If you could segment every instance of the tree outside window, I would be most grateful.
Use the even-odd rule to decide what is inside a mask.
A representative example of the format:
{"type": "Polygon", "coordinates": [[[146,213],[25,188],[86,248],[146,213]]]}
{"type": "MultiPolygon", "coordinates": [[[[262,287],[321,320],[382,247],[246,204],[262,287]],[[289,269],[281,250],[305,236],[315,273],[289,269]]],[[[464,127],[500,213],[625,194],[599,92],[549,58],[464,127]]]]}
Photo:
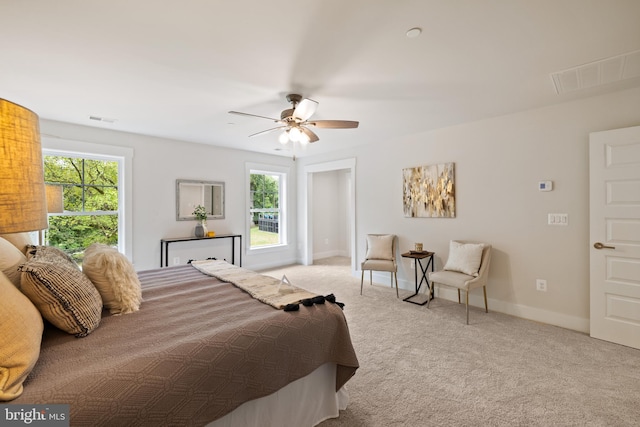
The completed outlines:
{"type": "Polygon", "coordinates": [[[118,184],[119,163],[115,160],[105,160],[75,157],[44,155],[45,182],[62,186],[64,212],[49,215],[49,228],[46,234],[47,244],[58,247],[67,253],[80,263],[86,248],[93,243],[102,243],[116,247],[118,243],[118,227],[119,217],[118,194],[119,189],[118,184]]]}

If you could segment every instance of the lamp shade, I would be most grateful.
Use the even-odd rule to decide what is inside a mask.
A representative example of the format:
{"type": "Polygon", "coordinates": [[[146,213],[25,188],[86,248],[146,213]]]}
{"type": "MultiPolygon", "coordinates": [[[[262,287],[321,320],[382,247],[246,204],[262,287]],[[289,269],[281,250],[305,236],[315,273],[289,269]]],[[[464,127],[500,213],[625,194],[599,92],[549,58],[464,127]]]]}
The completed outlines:
{"type": "Polygon", "coordinates": [[[40,138],[38,116],[31,111],[21,106],[0,98],[0,234],[41,230],[47,228],[47,216],[42,153],[40,138]]]}
{"type": "Polygon", "coordinates": [[[45,189],[47,204],[47,213],[60,213],[64,212],[63,205],[63,189],[61,185],[46,184],[45,189]]]}

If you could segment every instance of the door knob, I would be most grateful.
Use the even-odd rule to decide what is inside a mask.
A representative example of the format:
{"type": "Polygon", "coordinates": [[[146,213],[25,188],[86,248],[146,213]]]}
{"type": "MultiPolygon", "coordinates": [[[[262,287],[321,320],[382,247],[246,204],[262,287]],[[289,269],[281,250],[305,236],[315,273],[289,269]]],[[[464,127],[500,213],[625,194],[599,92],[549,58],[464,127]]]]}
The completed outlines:
{"type": "Polygon", "coordinates": [[[615,247],[613,246],[609,246],[605,245],[600,242],[596,242],[593,246],[594,246],[594,248],[599,250],[602,249],[615,249],[615,247]]]}

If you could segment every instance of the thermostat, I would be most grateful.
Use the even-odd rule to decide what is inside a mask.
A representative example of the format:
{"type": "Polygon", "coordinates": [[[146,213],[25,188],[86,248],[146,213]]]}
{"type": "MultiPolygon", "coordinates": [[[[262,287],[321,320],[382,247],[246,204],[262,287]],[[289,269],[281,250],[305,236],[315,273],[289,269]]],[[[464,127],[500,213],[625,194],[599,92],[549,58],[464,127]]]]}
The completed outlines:
{"type": "Polygon", "coordinates": [[[540,181],[538,185],[539,185],[539,191],[552,191],[553,187],[553,182],[551,181],[540,181]]]}

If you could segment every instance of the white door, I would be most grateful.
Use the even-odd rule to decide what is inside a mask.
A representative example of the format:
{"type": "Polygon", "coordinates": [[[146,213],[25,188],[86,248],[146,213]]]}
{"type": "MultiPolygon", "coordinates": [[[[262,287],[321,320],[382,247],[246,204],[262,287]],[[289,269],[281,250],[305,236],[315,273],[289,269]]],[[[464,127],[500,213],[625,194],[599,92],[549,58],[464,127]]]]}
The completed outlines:
{"type": "Polygon", "coordinates": [[[640,349],[640,127],[627,128],[590,134],[590,333],[592,337],[640,349]]]}

